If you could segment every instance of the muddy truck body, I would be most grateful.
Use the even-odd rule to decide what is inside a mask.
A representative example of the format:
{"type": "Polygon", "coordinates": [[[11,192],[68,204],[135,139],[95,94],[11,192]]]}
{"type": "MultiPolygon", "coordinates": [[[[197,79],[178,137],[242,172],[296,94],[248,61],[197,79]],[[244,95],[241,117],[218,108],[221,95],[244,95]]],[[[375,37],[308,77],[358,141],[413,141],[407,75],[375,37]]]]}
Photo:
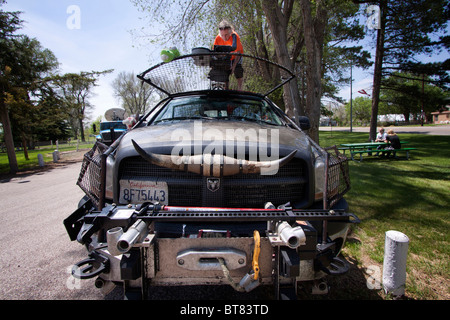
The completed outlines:
{"type": "Polygon", "coordinates": [[[85,156],[77,183],[86,194],[75,211],[64,222],[70,239],[86,246],[88,258],[75,264],[71,273],[80,279],[95,278],[95,285],[106,293],[118,285],[123,286],[125,296],[135,294],[145,299],[153,286],[207,285],[231,285],[236,291],[249,292],[261,285],[273,286],[277,298],[284,297],[286,292],[294,293],[298,283],[311,282],[318,291],[326,291],[323,280],[329,275],[339,275],[348,271],[348,264],[339,254],[345,243],[350,226],[360,220],[348,210],[344,195],[350,188],[348,161],[336,148],[323,149],[308,137],[309,121],[305,116],[292,121],[268,96],[296,78],[291,71],[275,63],[251,56],[214,52],[198,47],[193,53],[153,67],[137,76],[147,85],[155,86],[161,93],[161,101],[133,127],[108,147],[99,141],[85,156]],[[236,84],[230,70],[232,56],[242,60],[246,92],[234,90],[236,84]]]}

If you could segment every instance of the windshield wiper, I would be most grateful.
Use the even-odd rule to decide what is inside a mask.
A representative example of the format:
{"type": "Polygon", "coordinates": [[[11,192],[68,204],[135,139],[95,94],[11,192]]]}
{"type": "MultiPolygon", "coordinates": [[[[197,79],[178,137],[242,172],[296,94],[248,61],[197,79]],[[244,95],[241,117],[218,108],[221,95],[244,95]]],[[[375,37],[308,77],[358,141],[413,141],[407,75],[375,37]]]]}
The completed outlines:
{"type": "Polygon", "coordinates": [[[190,117],[184,116],[186,117],[177,117],[162,119],[154,121],[153,124],[154,124],[166,121],[173,121],[184,120],[201,119],[213,120],[214,118],[206,116],[188,116],[190,117]]]}
{"type": "Polygon", "coordinates": [[[243,116],[233,115],[228,116],[229,119],[244,120],[254,122],[260,122],[263,120],[259,119],[251,118],[243,116]]]}
{"type": "Polygon", "coordinates": [[[269,121],[261,119],[251,118],[243,116],[233,115],[229,116],[228,116],[225,118],[236,120],[243,120],[247,121],[256,122],[261,124],[265,124],[275,126],[279,126],[279,124],[269,121]]]}

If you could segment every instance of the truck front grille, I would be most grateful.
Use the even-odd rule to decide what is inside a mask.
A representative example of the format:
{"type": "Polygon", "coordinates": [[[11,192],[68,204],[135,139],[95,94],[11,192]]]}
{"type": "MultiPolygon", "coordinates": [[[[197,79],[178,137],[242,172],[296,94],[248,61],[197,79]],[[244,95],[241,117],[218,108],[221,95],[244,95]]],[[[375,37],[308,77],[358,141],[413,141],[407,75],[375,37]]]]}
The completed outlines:
{"type": "Polygon", "coordinates": [[[211,192],[207,187],[207,178],[197,174],[169,169],[151,164],[140,157],[130,157],[121,161],[119,179],[152,180],[165,181],[168,185],[169,199],[168,203],[172,206],[193,206],[245,208],[262,208],[266,202],[270,201],[276,206],[289,202],[294,203],[302,202],[309,195],[306,191],[307,171],[303,161],[295,158],[286,165],[280,168],[277,174],[273,175],[247,174],[239,174],[220,178],[220,188],[211,192]]]}

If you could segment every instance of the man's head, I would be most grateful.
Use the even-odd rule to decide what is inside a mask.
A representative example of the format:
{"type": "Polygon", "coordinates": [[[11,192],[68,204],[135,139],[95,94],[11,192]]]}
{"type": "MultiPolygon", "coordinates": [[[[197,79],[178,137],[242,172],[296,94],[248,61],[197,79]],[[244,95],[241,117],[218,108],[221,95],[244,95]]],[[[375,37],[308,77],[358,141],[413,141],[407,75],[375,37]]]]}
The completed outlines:
{"type": "Polygon", "coordinates": [[[232,27],[230,23],[228,21],[224,20],[219,23],[219,33],[223,40],[224,39],[226,42],[229,39],[232,33],[232,27]]]}

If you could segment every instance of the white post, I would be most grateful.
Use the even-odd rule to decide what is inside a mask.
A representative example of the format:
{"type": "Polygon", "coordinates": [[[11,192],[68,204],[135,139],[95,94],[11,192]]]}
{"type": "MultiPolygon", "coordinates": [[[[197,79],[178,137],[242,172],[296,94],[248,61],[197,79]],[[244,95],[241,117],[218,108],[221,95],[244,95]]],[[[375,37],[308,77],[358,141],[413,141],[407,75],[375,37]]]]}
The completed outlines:
{"type": "Polygon", "coordinates": [[[59,152],[55,150],[52,155],[53,155],[53,162],[56,163],[58,162],[59,158],[59,152]]]}
{"type": "Polygon", "coordinates": [[[385,249],[383,269],[383,286],[386,293],[390,293],[395,296],[401,296],[405,294],[406,274],[406,268],[407,254],[409,243],[409,238],[404,234],[400,232],[391,230],[386,232],[385,243],[385,249]]]}
{"type": "Polygon", "coordinates": [[[43,156],[42,154],[38,154],[38,162],[40,167],[44,167],[45,166],[45,162],[44,161],[43,156]]]}

